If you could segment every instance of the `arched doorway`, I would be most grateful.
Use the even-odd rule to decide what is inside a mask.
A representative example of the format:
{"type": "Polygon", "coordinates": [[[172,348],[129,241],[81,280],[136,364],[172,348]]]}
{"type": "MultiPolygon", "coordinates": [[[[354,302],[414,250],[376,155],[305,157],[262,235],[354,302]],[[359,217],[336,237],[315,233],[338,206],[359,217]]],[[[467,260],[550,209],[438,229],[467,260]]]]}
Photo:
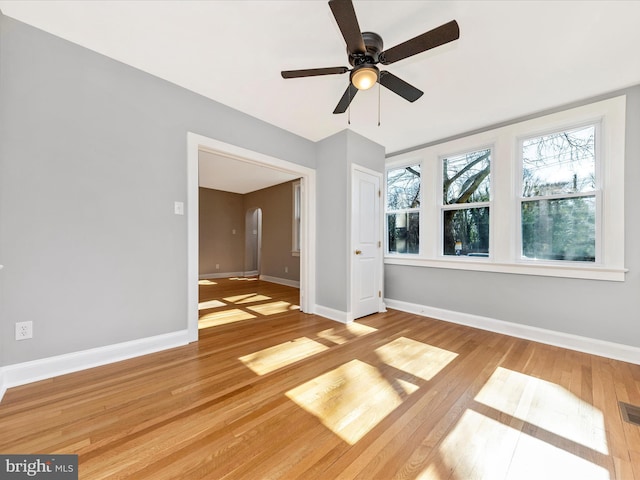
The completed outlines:
{"type": "Polygon", "coordinates": [[[260,275],[260,262],[262,234],[262,208],[253,207],[247,210],[245,218],[245,275],[260,275]]]}

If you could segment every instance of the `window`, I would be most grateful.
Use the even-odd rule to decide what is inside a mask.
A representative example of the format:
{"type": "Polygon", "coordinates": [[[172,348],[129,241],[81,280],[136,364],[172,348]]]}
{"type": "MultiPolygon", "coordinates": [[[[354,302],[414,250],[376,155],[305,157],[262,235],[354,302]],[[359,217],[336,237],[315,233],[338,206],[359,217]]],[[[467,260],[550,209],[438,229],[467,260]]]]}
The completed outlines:
{"type": "Polygon", "coordinates": [[[421,192],[420,165],[413,165],[397,169],[389,170],[387,174],[387,251],[390,253],[419,254],[419,225],[420,215],[419,211],[421,192]]]}
{"type": "Polygon", "coordinates": [[[622,96],[509,125],[426,147],[387,159],[387,252],[385,263],[392,264],[590,279],[624,281],[624,207],[625,119],[626,97],[622,96]]]}
{"type": "Polygon", "coordinates": [[[596,262],[596,220],[599,215],[597,200],[596,149],[596,124],[525,139],[521,143],[522,163],[520,211],[521,221],[521,251],[523,259],[533,259],[596,262]]]}
{"type": "Polygon", "coordinates": [[[292,230],[292,255],[296,256],[300,254],[301,236],[301,183],[299,179],[298,181],[293,182],[293,207],[292,230]]]}
{"type": "Polygon", "coordinates": [[[488,256],[489,250],[489,213],[491,149],[484,149],[476,151],[453,156],[448,156],[442,159],[442,235],[443,255],[468,256],[488,256]]]}

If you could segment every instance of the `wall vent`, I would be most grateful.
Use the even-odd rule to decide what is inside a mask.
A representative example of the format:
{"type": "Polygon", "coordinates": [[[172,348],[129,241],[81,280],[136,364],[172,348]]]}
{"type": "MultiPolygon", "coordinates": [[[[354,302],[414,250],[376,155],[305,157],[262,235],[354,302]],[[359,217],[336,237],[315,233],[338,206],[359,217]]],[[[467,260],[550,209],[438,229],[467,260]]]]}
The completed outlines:
{"type": "Polygon", "coordinates": [[[623,419],[627,422],[636,425],[640,426],[640,407],[628,404],[623,402],[619,402],[620,407],[623,419]]]}

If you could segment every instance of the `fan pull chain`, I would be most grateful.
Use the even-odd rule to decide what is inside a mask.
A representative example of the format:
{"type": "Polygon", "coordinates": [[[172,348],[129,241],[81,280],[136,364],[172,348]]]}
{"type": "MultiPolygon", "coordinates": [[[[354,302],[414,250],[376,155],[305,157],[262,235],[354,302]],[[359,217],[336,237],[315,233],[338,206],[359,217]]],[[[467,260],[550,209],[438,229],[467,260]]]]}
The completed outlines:
{"type": "Polygon", "coordinates": [[[348,102],[349,100],[348,107],[348,125],[350,125],[351,124],[350,119],[350,114],[351,96],[351,89],[349,85],[348,92],[348,102]]]}
{"type": "Polygon", "coordinates": [[[379,127],[381,124],[380,117],[381,119],[380,110],[381,105],[380,100],[381,93],[380,95],[380,93],[381,89],[379,81],[378,84],[378,122],[377,126],[379,127]]]}

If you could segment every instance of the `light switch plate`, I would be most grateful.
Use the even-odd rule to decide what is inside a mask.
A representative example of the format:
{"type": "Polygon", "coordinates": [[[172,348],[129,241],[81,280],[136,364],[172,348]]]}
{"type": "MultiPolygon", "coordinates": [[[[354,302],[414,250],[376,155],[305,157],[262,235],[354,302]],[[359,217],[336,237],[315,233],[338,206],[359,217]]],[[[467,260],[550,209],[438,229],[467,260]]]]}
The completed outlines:
{"type": "Polygon", "coordinates": [[[175,201],[174,204],[174,213],[177,215],[184,215],[184,204],[183,202],[175,201]]]}

